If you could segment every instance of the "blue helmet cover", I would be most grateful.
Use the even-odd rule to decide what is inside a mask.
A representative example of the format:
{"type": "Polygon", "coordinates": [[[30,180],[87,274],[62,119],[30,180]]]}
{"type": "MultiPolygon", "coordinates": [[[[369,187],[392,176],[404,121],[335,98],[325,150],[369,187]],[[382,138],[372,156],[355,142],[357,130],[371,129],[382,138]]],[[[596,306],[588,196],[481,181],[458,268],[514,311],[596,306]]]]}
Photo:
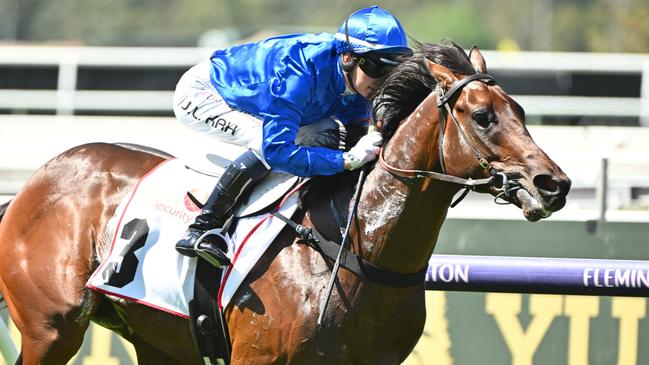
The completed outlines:
{"type": "Polygon", "coordinates": [[[339,54],[346,53],[353,53],[361,55],[368,52],[393,53],[412,53],[408,46],[406,32],[396,17],[386,10],[374,4],[373,6],[359,10],[350,15],[341,25],[335,35],[336,39],[336,49],[339,54]]]}

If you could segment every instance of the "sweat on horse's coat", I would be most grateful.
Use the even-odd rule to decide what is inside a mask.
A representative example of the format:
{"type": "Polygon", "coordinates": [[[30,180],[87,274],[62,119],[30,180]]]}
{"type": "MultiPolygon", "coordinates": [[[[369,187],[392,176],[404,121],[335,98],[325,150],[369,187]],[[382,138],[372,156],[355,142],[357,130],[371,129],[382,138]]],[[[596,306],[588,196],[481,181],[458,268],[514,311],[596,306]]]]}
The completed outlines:
{"type": "MultiPolygon", "coordinates": [[[[83,286],[96,266],[96,245],[106,225],[125,193],[165,157],[108,144],[93,144],[76,147],[56,157],[39,169],[12,201],[0,224],[0,285],[14,323],[22,333],[21,359],[23,364],[65,364],[80,347],[89,318],[113,330],[133,343],[140,363],[177,364],[201,362],[193,348],[187,321],[160,311],[90,292],[83,286]]],[[[296,243],[296,233],[285,229],[242,283],[225,312],[232,342],[232,365],[283,364],[398,364],[406,358],[422,334],[425,318],[424,283],[413,287],[395,288],[364,281],[347,270],[341,269],[321,328],[316,326],[319,305],[330,277],[331,264],[309,246],[296,243]]],[[[377,165],[368,175],[350,234],[351,251],[376,265],[395,272],[415,273],[426,267],[452,199],[459,186],[430,179],[415,180],[396,176],[377,165]]],[[[468,75],[487,72],[480,50],[474,49],[469,57],[457,44],[424,45],[392,73],[376,94],[374,116],[382,122],[385,139],[384,160],[396,168],[439,171],[440,159],[438,150],[439,112],[432,91],[438,84],[446,90],[468,75]]],[[[558,166],[535,144],[525,128],[523,111],[497,84],[476,82],[458,92],[449,106],[472,144],[494,169],[515,181],[538,202],[539,207],[523,211],[529,220],[540,219],[541,209],[554,212],[562,208],[571,183],[558,166]],[[486,126],[472,120],[475,111],[490,110],[496,118],[486,126]]],[[[341,207],[348,205],[352,190],[353,175],[317,179],[327,192],[315,192],[306,200],[296,219],[303,225],[316,226],[325,238],[332,239],[341,233],[331,216],[330,201],[341,207]]],[[[478,164],[472,151],[464,147],[457,129],[447,113],[444,156],[447,174],[474,179],[488,177],[488,172],[478,164]]],[[[498,194],[493,187],[481,191],[498,194]]]]}

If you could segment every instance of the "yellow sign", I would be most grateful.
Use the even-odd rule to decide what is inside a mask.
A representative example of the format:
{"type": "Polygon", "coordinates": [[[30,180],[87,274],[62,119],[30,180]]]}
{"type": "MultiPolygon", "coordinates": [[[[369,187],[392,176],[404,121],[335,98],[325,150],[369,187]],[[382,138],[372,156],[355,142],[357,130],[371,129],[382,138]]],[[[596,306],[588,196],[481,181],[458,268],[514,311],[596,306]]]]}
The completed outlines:
{"type": "MultiPolygon", "coordinates": [[[[470,331],[478,331],[481,338],[500,338],[492,343],[501,344],[479,354],[487,365],[492,355],[504,352],[514,365],[532,365],[542,343],[549,336],[565,336],[566,358],[559,363],[570,365],[587,365],[593,363],[588,359],[594,345],[591,323],[596,320],[604,320],[616,323],[617,339],[613,340],[607,338],[605,342],[617,356],[616,365],[632,365],[638,363],[638,341],[641,324],[646,315],[646,298],[634,298],[618,297],[612,298],[610,306],[602,306],[603,298],[590,296],[534,295],[493,293],[468,295],[433,291],[427,291],[426,296],[427,320],[423,335],[414,351],[404,364],[409,365],[462,365],[453,356],[464,351],[476,351],[477,341],[462,339],[468,335],[466,327],[460,327],[454,341],[452,334],[456,325],[449,317],[450,312],[471,323],[470,331]],[[480,302],[483,310],[476,312],[453,308],[450,299],[455,295],[465,301],[480,302]],[[567,322],[567,333],[556,334],[564,327],[552,325],[560,318],[567,322]],[[523,299],[529,296],[526,307],[523,299]],[[521,317],[530,318],[522,322],[521,317]]],[[[91,325],[82,350],[83,358],[73,358],[69,364],[98,365],[137,364],[134,348],[129,343],[108,330],[94,324],[91,325]],[[126,358],[118,358],[116,353],[127,353],[126,358]]],[[[19,349],[20,335],[14,324],[9,322],[10,336],[19,349]]],[[[0,365],[6,364],[0,356],[0,365]]]]}
{"type": "MultiPolygon", "coordinates": [[[[562,316],[568,319],[568,332],[567,357],[564,363],[570,365],[585,365],[590,364],[588,357],[591,343],[590,323],[593,318],[606,316],[619,322],[617,341],[617,365],[637,365],[639,324],[646,314],[646,298],[613,297],[610,313],[600,313],[600,297],[591,296],[529,295],[529,315],[531,319],[527,325],[523,326],[519,318],[521,314],[524,294],[486,293],[484,313],[493,318],[510,356],[512,365],[533,365],[533,358],[555,319],[562,316]]],[[[426,292],[427,320],[423,336],[414,351],[404,364],[409,365],[450,365],[455,363],[452,354],[453,343],[449,331],[449,322],[445,313],[450,309],[447,304],[447,292],[426,292]]],[[[484,363],[489,363],[489,354],[485,353],[484,363]]],[[[471,347],[471,344],[463,343],[455,345],[471,347]]],[[[475,330],[486,332],[484,328],[480,328],[476,326],[475,330]]],[[[475,313],[466,313],[466,317],[472,317],[475,313]]],[[[493,336],[498,334],[488,333],[486,335],[493,336]]]]}

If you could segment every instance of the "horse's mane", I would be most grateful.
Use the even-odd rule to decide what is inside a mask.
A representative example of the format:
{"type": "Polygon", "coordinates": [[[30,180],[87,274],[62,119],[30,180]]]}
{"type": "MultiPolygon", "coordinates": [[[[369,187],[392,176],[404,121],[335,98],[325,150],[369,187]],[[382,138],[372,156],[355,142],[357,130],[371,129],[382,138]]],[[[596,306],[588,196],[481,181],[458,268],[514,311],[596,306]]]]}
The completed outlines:
{"type": "Polygon", "coordinates": [[[418,105],[436,88],[436,81],[429,71],[426,60],[445,66],[453,72],[458,74],[467,75],[475,74],[476,72],[470,61],[469,57],[459,45],[452,41],[445,41],[440,44],[421,43],[414,40],[414,54],[407,58],[390,73],[380,87],[374,91],[370,97],[373,102],[372,113],[373,122],[381,121],[384,140],[388,140],[395,132],[400,122],[413,112],[418,105]]]}
{"type": "MultiPolygon", "coordinates": [[[[475,74],[476,72],[470,61],[469,57],[459,45],[452,41],[446,41],[440,44],[431,44],[414,41],[414,55],[405,58],[386,78],[370,97],[373,103],[372,110],[372,119],[374,124],[377,120],[382,120],[382,131],[385,142],[393,135],[401,121],[411,114],[415,109],[436,87],[436,82],[429,70],[426,59],[446,67],[455,73],[465,75],[475,74]]],[[[344,190],[347,194],[351,194],[351,190],[358,179],[358,171],[353,171],[330,176],[315,176],[302,194],[302,201],[303,207],[308,207],[316,200],[330,197],[333,190],[344,190]]],[[[353,146],[360,137],[365,134],[366,130],[348,131],[347,146],[353,146]]]]}

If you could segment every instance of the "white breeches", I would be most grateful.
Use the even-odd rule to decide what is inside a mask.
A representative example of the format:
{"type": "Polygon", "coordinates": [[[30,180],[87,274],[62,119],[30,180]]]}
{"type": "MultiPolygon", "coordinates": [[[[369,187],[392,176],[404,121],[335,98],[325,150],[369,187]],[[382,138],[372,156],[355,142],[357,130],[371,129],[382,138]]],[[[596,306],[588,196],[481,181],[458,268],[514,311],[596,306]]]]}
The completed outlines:
{"type": "Polygon", "coordinates": [[[183,75],[176,86],[173,103],[176,118],[183,123],[193,129],[211,136],[221,141],[247,147],[260,153],[262,136],[262,121],[254,116],[230,108],[210,82],[210,60],[208,59],[194,66],[183,75]]]}

